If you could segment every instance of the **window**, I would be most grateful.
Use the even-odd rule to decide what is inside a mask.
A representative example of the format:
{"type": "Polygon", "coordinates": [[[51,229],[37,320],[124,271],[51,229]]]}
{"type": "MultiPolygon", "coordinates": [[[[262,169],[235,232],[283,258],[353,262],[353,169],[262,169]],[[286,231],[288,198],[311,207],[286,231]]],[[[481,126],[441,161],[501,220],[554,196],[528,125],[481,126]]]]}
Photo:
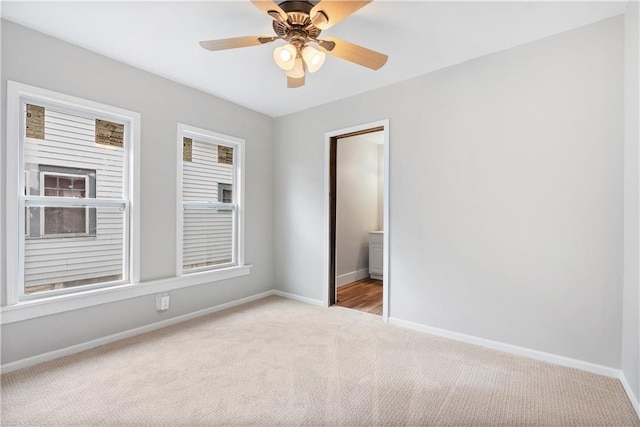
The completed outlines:
{"type": "Polygon", "coordinates": [[[243,232],[242,187],[243,140],[209,131],[179,124],[178,129],[178,237],[177,275],[243,265],[243,242],[241,237],[243,232]]]}
{"type": "Polygon", "coordinates": [[[232,203],[233,199],[232,192],[232,188],[231,184],[219,183],[218,184],[218,200],[219,202],[228,203],[232,203]]]}
{"type": "Polygon", "coordinates": [[[44,297],[130,282],[137,274],[132,274],[132,257],[131,224],[133,129],[139,118],[137,114],[112,107],[10,82],[8,104],[9,139],[17,143],[8,144],[7,155],[8,180],[7,203],[16,205],[15,215],[7,215],[7,230],[17,229],[17,233],[8,234],[8,250],[15,259],[10,265],[7,303],[12,304],[21,300],[44,297]]]}
{"type": "MultiPolygon", "coordinates": [[[[88,235],[88,208],[45,207],[42,217],[42,221],[43,225],[42,229],[44,235],[53,236],[61,236],[63,237],[81,235],[88,235]]],[[[77,175],[64,175],[49,173],[41,173],[41,181],[42,195],[49,197],[67,197],[86,198],[86,177],[77,175]]]]}
{"type": "MultiPolygon", "coordinates": [[[[30,187],[30,183],[29,174],[26,170],[25,172],[25,177],[24,175],[25,183],[23,193],[25,196],[29,194],[28,192],[30,187]]],[[[30,234],[30,223],[29,216],[25,215],[24,223],[25,229],[25,236],[29,236],[30,234]]]]}
{"type": "MultiPolygon", "coordinates": [[[[80,199],[96,197],[95,191],[96,171],[92,170],[44,165],[30,165],[25,172],[25,195],[33,195],[51,197],[70,197],[80,199]],[[33,173],[37,178],[32,180],[30,177],[33,173]]],[[[26,236],[31,239],[40,238],[74,238],[92,236],[96,236],[96,208],[87,208],[44,207],[40,208],[27,210],[25,215],[26,225],[26,236]]]]}
{"type": "MultiPolygon", "coordinates": [[[[42,237],[75,237],[95,235],[96,231],[96,211],[92,208],[45,207],[35,214],[40,214],[40,229],[42,237]]],[[[66,168],[40,167],[40,196],[55,197],[95,198],[95,190],[91,191],[94,186],[92,184],[95,180],[95,171],[83,171],[66,168]],[[51,172],[50,169],[57,170],[63,170],[68,173],[51,172]]],[[[32,238],[39,237],[35,233],[27,234],[32,238]]],[[[30,221],[37,221],[37,218],[30,218],[30,221]]]]}

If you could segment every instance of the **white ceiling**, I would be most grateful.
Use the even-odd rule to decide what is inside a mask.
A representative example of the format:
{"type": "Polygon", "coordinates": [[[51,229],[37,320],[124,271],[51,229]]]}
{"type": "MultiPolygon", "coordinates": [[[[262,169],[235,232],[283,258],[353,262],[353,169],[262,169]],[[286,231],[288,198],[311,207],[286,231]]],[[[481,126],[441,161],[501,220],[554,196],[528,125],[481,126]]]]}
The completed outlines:
{"type": "Polygon", "coordinates": [[[376,72],[329,55],[321,70],[307,76],[307,84],[303,88],[287,89],[285,74],[273,63],[272,50],[283,41],[267,45],[216,52],[207,51],[198,46],[198,41],[248,35],[272,34],[271,20],[247,0],[197,2],[96,2],[92,1],[60,2],[18,2],[2,1],[2,17],[148,71],[274,117],[294,112],[384,86],[435,70],[624,13],[628,1],[582,2],[463,2],[375,1],[321,34],[343,39],[389,55],[389,61],[376,72]]]}

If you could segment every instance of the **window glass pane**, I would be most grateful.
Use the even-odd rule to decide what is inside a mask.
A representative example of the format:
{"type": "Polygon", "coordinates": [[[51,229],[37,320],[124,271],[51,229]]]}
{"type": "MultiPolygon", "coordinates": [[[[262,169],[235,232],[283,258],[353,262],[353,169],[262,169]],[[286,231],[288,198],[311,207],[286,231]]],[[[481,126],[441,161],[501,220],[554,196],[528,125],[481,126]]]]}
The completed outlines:
{"type": "Polygon", "coordinates": [[[57,176],[50,175],[46,175],[45,178],[45,188],[58,188],[58,183],[57,176]]]}
{"type": "Polygon", "coordinates": [[[75,179],[73,184],[73,188],[77,190],[84,190],[85,188],[85,179],[75,179]]]}
{"type": "Polygon", "coordinates": [[[234,151],[232,147],[224,146],[225,145],[220,145],[216,148],[218,148],[218,163],[234,164],[233,163],[233,151],[234,151]]]}
{"type": "Polygon", "coordinates": [[[96,110],[81,101],[60,100],[52,93],[47,100],[37,101],[38,95],[34,94],[28,98],[19,97],[24,109],[21,115],[23,130],[19,157],[24,178],[24,235],[15,266],[21,270],[24,281],[15,285],[19,299],[26,295],[46,297],[69,288],[81,290],[107,284],[121,283],[128,279],[130,222],[129,204],[119,202],[129,197],[129,157],[128,124],[137,120],[133,114],[124,119],[106,119],[105,115],[123,113],[105,105],[96,110]]]}
{"type": "Polygon", "coordinates": [[[85,192],[81,190],[68,190],[64,192],[65,196],[65,197],[84,198],[85,198],[85,192]]]}
{"type": "Polygon", "coordinates": [[[64,190],[68,189],[73,188],[72,179],[68,177],[63,176],[59,176],[61,177],[58,177],[58,188],[64,190]]]}
{"type": "Polygon", "coordinates": [[[222,183],[218,183],[218,200],[219,202],[228,203],[232,203],[233,201],[232,185],[230,184],[222,183]]]}
{"type": "Polygon", "coordinates": [[[192,146],[191,161],[183,161],[183,201],[217,201],[223,199],[218,197],[218,192],[219,184],[223,183],[233,186],[233,164],[218,163],[218,146],[214,144],[200,141],[193,139],[192,146]]]}
{"type": "Polygon", "coordinates": [[[233,238],[233,211],[202,210],[184,210],[183,247],[183,266],[184,270],[232,262],[233,238]]]}
{"type": "MultiPolygon", "coordinates": [[[[187,210],[183,211],[183,270],[220,265],[233,262],[234,211],[198,210],[187,210]]],[[[224,162],[220,162],[219,153],[226,151],[218,149],[222,146],[190,138],[188,156],[183,156],[183,202],[198,201],[233,203],[234,170],[232,153],[224,162]]],[[[233,153],[232,149],[228,150],[233,153]]]]}
{"type": "MultiPolygon", "coordinates": [[[[31,195],[40,195],[41,185],[46,189],[60,189],[64,191],[56,196],[77,197],[74,193],[65,193],[65,191],[77,189],[82,190],[91,184],[83,179],[52,175],[41,180],[38,173],[42,171],[57,172],[64,170],[66,174],[83,175],[82,171],[93,171],[94,195],[88,197],[124,199],[125,141],[122,146],[109,144],[109,140],[103,137],[109,122],[101,122],[92,118],[55,110],[47,107],[44,111],[44,134],[25,138],[24,153],[25,169],[31,176],[31,195]]],[[[42,195],[53,195],[44,193],[42,195]]]]}
{"type": "Polygon", "coordinates": [[[82,286],[98,283],[120,280],[123,278],[123,258],[124,212],[116,208],[83,208],[29,207],[27,211],[27,220],[31,220],[31,234],[37,236],[34,225],[41,212],[45,213],[44,227],[58,227],[56,231],[73,229],[78,230],[84,226],[89,235],[77,238],[59,237],[35,237],[27,236],[25,240],[25,294],[82,286]],[[91,224],[91,210],[95,216],[94,224],[91,224]]]}
{"type": "Polygon", "coordinates": [[[83,234],[88,234],[87,226],[88,208],[44,207],[44,231],[45,235],[83,234]]]}

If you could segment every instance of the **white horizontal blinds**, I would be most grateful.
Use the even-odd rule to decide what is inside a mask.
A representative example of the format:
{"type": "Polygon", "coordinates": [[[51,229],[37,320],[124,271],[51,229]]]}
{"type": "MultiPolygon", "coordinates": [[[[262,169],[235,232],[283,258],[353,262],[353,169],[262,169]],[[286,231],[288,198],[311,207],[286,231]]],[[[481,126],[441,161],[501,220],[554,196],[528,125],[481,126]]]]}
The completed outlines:
{"type": "MultiPolygon", "coordinates": [[[[125,200],[126,163],[124,143],[120,146],[99,141],[97,134],[120,131],[122,125],[105,128],[105,122],[90,116],[66,111],[49,106],[43,109],[44,121],[43,132],[27,132],[24,141],[24,165],[28,186],[25,197],[25,212],[28,231],[25,236],[24,249],[24,295],[48,291],[125,279],[125,242],[128,206],[125,200]],[[98,132],[95,126],[104,126],[98,132]]],[[[25,117],[30,112],[27,103],[25,117]]]]}
{"type": "Polygon", "coordinates": [[[214,143],[192,138],[190,158],[183,158],[182,196],[183,200],[183,269],[186,270],[231,263],[234,261],[233,253],[234,247],[235,203],[223,203],[223,199],[218,197],[219,184],[227,184],[233,189],[234,166],[228,162],[221,163],[218,157],[219,145],[214,143]]]}

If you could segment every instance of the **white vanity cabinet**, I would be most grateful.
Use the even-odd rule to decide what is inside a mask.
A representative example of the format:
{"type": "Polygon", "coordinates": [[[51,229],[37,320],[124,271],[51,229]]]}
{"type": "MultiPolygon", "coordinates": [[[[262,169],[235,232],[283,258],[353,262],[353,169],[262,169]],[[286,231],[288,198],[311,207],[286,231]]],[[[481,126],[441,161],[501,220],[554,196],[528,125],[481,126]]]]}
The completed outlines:
{"type": "Polygon", "coordinates": [[[383,239],[384,235],[382,231],[373,231],[369,233],[369,274],[372,279],[383,280],[383,239]]]}

